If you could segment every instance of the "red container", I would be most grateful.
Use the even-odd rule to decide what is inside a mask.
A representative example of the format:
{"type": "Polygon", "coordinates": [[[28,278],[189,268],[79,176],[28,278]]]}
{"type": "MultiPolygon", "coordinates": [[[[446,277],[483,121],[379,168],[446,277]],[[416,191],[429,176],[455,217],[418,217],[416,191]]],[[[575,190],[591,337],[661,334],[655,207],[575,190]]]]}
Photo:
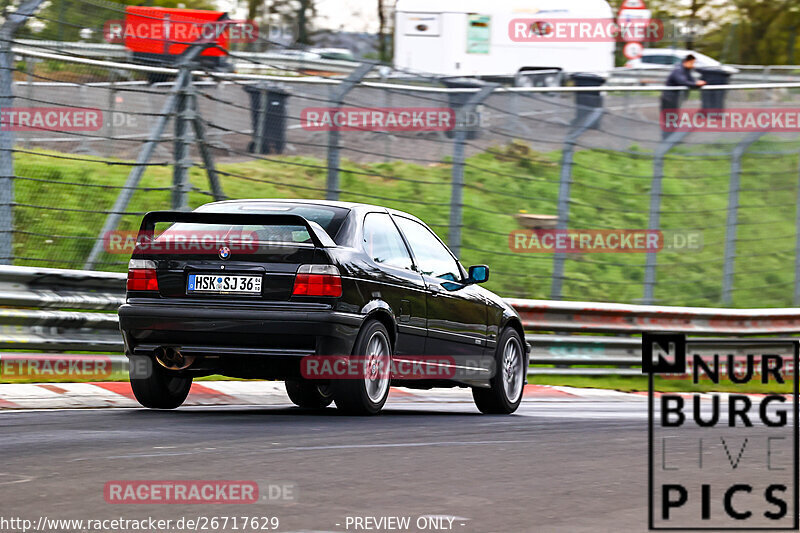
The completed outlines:
{"type": "Polygon", "coordinates": [[[214,42],[220,47],[209,48],[202,52],[201,57],[216,57],[225,56],[229,46],[228,30],[225,22],[228,18],[226,13],[217,11],[139,6],[127,6],[126,11],[124,41],[125,47],[136,53],[178,56],[192,44],[214,42]]]}

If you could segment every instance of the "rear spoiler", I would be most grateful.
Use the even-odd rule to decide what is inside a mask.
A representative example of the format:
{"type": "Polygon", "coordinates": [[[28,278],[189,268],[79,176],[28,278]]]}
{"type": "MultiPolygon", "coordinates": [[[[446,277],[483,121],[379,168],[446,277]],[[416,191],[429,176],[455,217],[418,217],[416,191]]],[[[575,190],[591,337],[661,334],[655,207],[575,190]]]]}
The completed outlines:
{"type": "Polygon", "coordinates": [[[145,214],[139,232],[154,232],[156,224],[160,222],[177,223],[248,225],[296,225],[305,227],[308,231],[311,240],[315,247],[321,248],[330,247],[336,247],[335,243],[325,230],[317,223],[298,215],[287,214],[225,213],[172,211],[153,211],[145,214]]]}

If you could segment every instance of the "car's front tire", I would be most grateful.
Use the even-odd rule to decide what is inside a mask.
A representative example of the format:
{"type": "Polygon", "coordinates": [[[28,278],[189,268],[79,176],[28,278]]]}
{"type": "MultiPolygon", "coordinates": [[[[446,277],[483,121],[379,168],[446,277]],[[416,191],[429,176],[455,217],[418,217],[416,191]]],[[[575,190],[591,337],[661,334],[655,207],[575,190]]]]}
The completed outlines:
{"type": "Polygon", "coordinates": [[[309,409],[322,409],[330,405],[333,401],[333,396],[328,385],[319,385],[316,383],[304,380],[287,380],[285,383],[287,393],[291,401],[299,407],[309,409]]]}
{"type": "Polygon", "coordinates": [[[387,331],[383,324],[376,320],[372,320],[364,324],[356,340],[353,355],[356,359],[358,368],[362,369],[361,375],[349,376],[345,379],[337,379],[331,383],[334,400],[338,409],[348,414],[361,415],[373,415],[379,413],[388,398],[391,373],[391,365],[392,349],[390,339],[387,331]]]}
{"type": "Polygon", "coordinates": [[[510,414],[516,411],[522,399],[524,387],[527,379],[526,353],[519,334],[514,329],[509,327],[503,330],[497,345],[495,356],[496,371],[490,381],[490,388],[473,388],[473,397],[476,405],[483,414],[510,414]]]}
{"type": "Polygon", "coordinates": [[[146,377],[135,375],[134,368],[141,368],[132,361],[129,374],[131,386],[134,396],[142,406],[153,409],[174,409],[182,405],[188,395],[192,382],[192,377],[179,376],[175,372],[167,370],[152,360],[147,367],[151,370],[146,377]]]}

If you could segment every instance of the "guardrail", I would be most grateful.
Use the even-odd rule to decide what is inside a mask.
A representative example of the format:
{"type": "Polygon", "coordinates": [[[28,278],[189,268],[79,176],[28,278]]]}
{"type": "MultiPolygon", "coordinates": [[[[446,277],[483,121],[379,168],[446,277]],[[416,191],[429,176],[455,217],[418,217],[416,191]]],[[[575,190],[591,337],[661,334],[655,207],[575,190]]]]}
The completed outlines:
{"type": "MultiPolygon", "coordinates": [[[[266,70],[294,72],[321,72],[333,74],[347,74],[353,71],[360,63],[352,61],[334,60],[310,57],[292,57],[279,53],[234,51],[230,56],[231,63],[237,72],[256,72],[266,70]]],[[[124,45],[107,43],[61,42],[30,39],[19,39],[14,41],[15,45],[14,51],[21,54],[32,51],[46,51],[73,54],[90,58],[121,60],[129,60],[133,55],[124,45]]]]}
{"type": "MultiPolygon", "coordinates": [[[[253,73],[281,71],[303,73],[311,73],[322,72],[330,74],[348,74],[358,66],[359,62],[306,57],[291,57],[280,52],[255,52],[233,51],[230,58],[236,72],[243,73],[253,73]]],[[[32,39],[16,39],[14,51],[21,54],[34,51],[45,51],[66,53],[89,58],[120,60],[130,60],[131,52],[122,44],[55,41],[32,39]]],[[[800,81],[800,65],[726,65],[739,70],[735,77],[736,83],[788,83],[800,81]]],[[[636,68],[616,67],[610,73],[610,84],[661,85],[673,67],[653,68],[636,68]]]]}
{"type": "MultiPolygon", "coordinates": [[[[522,318],[527,341],[533,346],[531,364],[550,367],[533,366],[529,373],[575,375],[642,374],[637,367],[641,362],[640,340],[634,336],[644,331],[669,331],[689,334],[739,337],[755,335],[785,336],[800,333],[800,309],[720,309],[509,299],[522,318]]],[[[0,350],[77,351],[120,354],[123,349],[115,311],[125,300],[125,274],[89,271],[25,267],[0,266],[0,350]]]]}
{"type": "Polygon", "coordinates": [[[0,267],[0,349],[9,350],[80,351],[120,353],[123,349],[115,311],[124,301],[125,274],[24,267],[5,267],[0,267]]]}
{"type": "MultiPolygon", "coordinates": [[[[735,84],[756,83],[790,83],[800,81],[800,67],[794,66],[762,66],[724,65],[738,71],[731,77],[731,83],[735,84]]],[[[659,68],[635,68],[619,67],[612,70],[607,85],[622,84],[651,85],[661,85],[666,79],[674,67],[670,66],[659,68]]]]}

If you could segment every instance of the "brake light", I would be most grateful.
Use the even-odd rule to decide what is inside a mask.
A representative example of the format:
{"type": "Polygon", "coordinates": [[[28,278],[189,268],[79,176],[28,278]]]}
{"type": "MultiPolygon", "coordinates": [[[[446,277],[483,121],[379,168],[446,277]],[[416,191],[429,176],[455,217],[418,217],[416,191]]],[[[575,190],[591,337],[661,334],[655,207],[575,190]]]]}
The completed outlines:
{"type": "Polygon", "coordinates": [[[298,270],[296,276],[292,295],[298,296],[317,296],[340,297],[342,293],[341,277],[338,268],[332,265],[301,265],[298,270]]]}
{"type": "Polygon", "coordinates": [[[127,283],[127,290],[132,291],[159,291],[156,270],[156,265],[154,261],[148,260],[130,260],[129,265],[127,283]]]}

